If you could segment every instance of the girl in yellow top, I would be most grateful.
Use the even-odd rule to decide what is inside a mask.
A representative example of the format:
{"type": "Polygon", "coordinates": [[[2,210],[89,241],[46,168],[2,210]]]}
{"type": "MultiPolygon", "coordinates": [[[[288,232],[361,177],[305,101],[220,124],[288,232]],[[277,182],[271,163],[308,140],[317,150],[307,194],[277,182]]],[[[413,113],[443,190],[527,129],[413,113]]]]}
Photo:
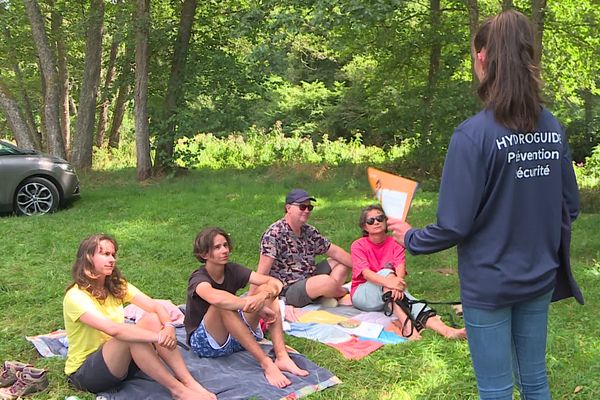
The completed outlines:
{"type": "Polygon", "coordinates": [[[188,370],[182,357],[177,348],[175,329],[165,308],[125,280],[116,265],[117,242],[109,236],[98,234],[81,241],[72,270],[73,282],[68,286],[63,302],[63,315],[69,343],[69,347],[65,369],[69,382],[79,389],[96,393],[109,390],[118,385],[139,368],[166,388],[175,399],[216,399],[215,395],[209,392],[195,380],[188,370]],[[123,303],[133,303],[147,312],[136,325],[124,323],[123,303]],[[166,368],[165,364],[172,370],[173,374],[166,368]]]}

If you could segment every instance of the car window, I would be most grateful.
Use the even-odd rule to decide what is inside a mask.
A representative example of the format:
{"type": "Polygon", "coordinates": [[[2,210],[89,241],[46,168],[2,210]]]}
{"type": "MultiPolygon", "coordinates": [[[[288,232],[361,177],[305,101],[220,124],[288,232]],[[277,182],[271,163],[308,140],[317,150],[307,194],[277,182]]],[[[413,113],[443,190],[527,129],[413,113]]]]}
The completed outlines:
{"type": "Polygon", "coordinates": [[[12,147],[8,146],[3,143],[0,142],[0,156],[5,155],[14,155],[21,154],[18,150],[12,147]]]}

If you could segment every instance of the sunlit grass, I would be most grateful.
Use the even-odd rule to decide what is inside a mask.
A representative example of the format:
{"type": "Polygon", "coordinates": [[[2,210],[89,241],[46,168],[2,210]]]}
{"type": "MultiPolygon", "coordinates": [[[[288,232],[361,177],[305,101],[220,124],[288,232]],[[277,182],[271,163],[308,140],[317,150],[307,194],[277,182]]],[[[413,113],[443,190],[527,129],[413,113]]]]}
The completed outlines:
{"type": "MultiPolygon", "coordinates": [[[[347,248],[360,234],[357,224],[360,209],[372,201],[364,166],[330,167],[315,165],[299,165],[292,168],[277,167],[246,170],[193,171],[184,176],[138,184],[133,169],[92,173],[82,176],[82,199],[69,208],[52,215],[33,218],[0,217],[0,360],[17,359],[50,369],[51,390],[35,398],[61,400],[75,392],[67,386],[62,371],[64,360],[41,359],[24,337],[62,328],[62,298],[78,244],[86,236],[99,232],[112,233],[119,242],[119,264],[126,277],[151,296],[183,303],[188,275],[198,264],[191,254],[193,237],[203,227],[216,224],[231,233],[235,247],[232,259],[256,269],[260,236],[268,225],[282,216],[285,193],[295,187],[304,187],[318,199],[311,222],[335,243],[347,248]]],[[[453,400],[476,399],[476,391],[467,342],[447,341],[429,331],[420,342],[385,346],[360,361],[347,361],[335,350],[316,342],[290,337],[288,343],[341,378],[342,384],[313,395],[311,399],[435,399],[453,400]]],[[[555,304],[551,309],[548,350],[548,363],[553,399],[600,399],[600,342],[597,338],[600,327],[599,311],[593,306],[599,302],[600,260],[599,214],[583,214],[574,225],[572,253],[573,267],[588,303],[583,308],[571,300],[555,304]]],[[[408,257],[409,285],[413,294],[433,300],[456,300],[459,293],[455,250],[450,250],[428,256],[408,257]]],[[[417,227],[434,221],[437,193],[418,191],[408,220],[417,227]]],[[[442,306],[437,309],[445,320],[449,318],[450,308],[442,306]]],[[[81,393],[76,393],[81,398],[94,399],[81,393]]]]}

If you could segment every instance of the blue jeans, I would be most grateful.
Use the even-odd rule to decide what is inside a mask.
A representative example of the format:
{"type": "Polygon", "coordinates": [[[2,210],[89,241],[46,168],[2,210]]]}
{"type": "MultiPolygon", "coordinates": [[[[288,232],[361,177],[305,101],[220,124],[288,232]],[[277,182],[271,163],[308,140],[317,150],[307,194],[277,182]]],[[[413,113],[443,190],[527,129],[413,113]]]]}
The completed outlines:
{"type": "Polygon", "coordinates": [[[550,400],[550,393],[546,370],[546,347],[548,312],[552,291],[539,297],[507,307],[494,310],[486,310],[463,306],[463,313],[471,356],[476,377],[480,399],[501,399],[512,400],[514,382],[518,385],[522,400],[550,400]]]}

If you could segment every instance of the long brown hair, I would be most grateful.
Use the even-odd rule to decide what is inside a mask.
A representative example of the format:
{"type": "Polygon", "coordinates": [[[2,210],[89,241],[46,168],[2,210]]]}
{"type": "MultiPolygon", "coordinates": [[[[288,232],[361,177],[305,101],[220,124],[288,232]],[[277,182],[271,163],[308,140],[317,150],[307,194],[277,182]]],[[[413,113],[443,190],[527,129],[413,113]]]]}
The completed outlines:
{"type": "Polygon", "coordinates": [[[476,53],[485,48],[484,76],[481,81],[477,92],[486,107],[493,111],[498,122],[508,128],[521,132],[529,132],[535,129],[543,101],[541,94],[541,80],[533,27],[528,18],[516,10],[506,10],[482,23],[473,40],[473,48],[476,53]]]}
{"type": "Polygon", "coordinates": [[[110,276],[106,277],[103,288],[97,285],[98,277],[95,271],[93,261],[93,257],[101,241],[108,241],[112,243],[116,252],[118,249],[118,245],[115,239],[108,235],[104,234],[97,234],[84,239],[80,244],[76,258],[71,271],[73,282],[65,289],[68,290],[75,285],[78,285],[80,289],[88,291],[91,295],[99,300],[105,300],[109,293],[116,298],[121,299],[125,297],[127,290],[126,281],[115,264],[112,272],[110,276]]]}

